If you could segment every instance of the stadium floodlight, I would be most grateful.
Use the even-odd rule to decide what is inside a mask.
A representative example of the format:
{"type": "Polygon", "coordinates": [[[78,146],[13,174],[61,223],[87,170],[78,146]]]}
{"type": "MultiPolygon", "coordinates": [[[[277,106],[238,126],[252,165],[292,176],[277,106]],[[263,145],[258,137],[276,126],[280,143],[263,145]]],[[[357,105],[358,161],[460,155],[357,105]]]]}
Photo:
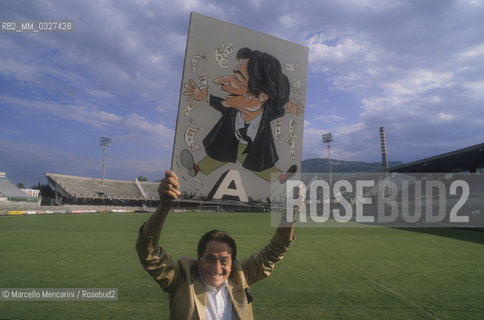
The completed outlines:
{"type": "Polygon", "coordinates": [[[329,143],[333,142],[332,133],[326,133],[328,134],[323,134],[322,137],[323,143],[329,143]]]}
{"type": "Polygon", "coordinates": [[[327,144],[328,156],[329,173],[330,187],[332,186],[332,167],[331,163],[330,146],[333,141],[332,133],[322,134],[322,141],[327,144]]]}
{"type": "Polygon", "coordinates": [[[101,137],[100,139],[100,143],[99,145],[103,147],[103,155],[102,174],[102,185],[104,185],[105,167],[105,163],[106,147],[110,147],[111,145],[111,138],[107,137],[101,137]]]}

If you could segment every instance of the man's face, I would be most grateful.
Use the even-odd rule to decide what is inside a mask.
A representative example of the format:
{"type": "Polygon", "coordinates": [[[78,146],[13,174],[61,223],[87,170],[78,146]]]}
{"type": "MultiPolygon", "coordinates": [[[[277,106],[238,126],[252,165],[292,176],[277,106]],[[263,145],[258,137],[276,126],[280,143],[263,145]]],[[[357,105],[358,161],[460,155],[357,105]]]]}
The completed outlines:
{"type": "Polygon", "coordinates": [[[239,66],[234,69],[232,76],[225,76],[215,79],[213,83],[222,85],[222,89],[229,93],[225,98],[225,100],[221,103],[226,107],[230,107],[238,109],[242,113],[248,113],[257,112],[268,99],[268,97],[265,93],[261,92],[256,96],[249,92],[248,84],[249,76],[247,71],[248,59],[244,59],[239,66]]]}
{"type": "Polygon", "coordinates": [[[212,240],[207,243],[205,250],[202,256],[198,260],[199,268],[204,281],[208,284],[214,287],[220,287],[230,275],[232,263],[231,249],[229,245],[223,242],[212,240]]]}

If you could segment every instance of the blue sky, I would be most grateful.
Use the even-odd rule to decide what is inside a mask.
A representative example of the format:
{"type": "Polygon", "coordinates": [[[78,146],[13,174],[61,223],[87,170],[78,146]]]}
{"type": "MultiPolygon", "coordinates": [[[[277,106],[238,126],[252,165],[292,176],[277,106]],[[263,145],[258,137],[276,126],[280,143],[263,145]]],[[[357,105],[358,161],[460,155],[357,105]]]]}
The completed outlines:
{"type": "Polygon", "coordinates": [[[379,126],[386,127],[389,160],[408,162],[484,142],[484,0],[438,0],[432,1],[388,0],[300,0],[296,1],[268,0],[229,1],[225,0],[123,1],[41,1],[0,1],[0,20],[34,20],[49,19],[74,21],[74,31],[69,33],[0,33],[0,171],[6,171],[9,179],[29,186],[46,181],[45,172],[101,177],[102,150],[98,143],[101,136],[112,137],[112,147],[107,150],[106,178],[133,180],[140,174],[157,181],[170,164],[181,78],[190,12],[193,11],[265,33],[309,47],[310,57],[306,98],[306,116],[302,158],[326,157],[326,149],[321,140],[322,133],[333,132],[332,157],[342,160],[380,161],[379,126]]]}

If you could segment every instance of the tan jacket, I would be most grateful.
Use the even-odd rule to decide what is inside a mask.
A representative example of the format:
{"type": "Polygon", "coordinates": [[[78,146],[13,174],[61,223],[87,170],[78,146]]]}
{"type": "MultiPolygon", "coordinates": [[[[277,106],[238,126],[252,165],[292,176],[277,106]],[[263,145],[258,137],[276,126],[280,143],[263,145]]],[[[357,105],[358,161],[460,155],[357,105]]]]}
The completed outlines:
{"type": "MultiPolygon", "coordinates": [[[[200,278],[196,259],[182,257],[175,262],[168,253],[159,246],[158,240],[140,233],[137,240],[136,247],[141,263],[145,269],[157,282],[164,291],[168,292],[170,300],[170,319],[182,320],[180,319],[195,319],[206,320],[207,290],[200,278]]],[[[253,319],[253,315],[251,302],[252,298],[249,291],[250,285],[269,276],[275,267],[275,263],[281,261],[292,243],[290,239],[285,239],[276,231],[270,243],[261,250],[241,262],[234,260],[226,288],[233,305],[233,310],[239,319],[253,319]]]]}

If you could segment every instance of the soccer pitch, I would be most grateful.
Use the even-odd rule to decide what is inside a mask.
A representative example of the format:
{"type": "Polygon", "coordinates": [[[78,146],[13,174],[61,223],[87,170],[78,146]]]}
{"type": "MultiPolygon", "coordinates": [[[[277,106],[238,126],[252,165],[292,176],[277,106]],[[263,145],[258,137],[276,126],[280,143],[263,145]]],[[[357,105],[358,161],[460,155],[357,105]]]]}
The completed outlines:
{"type": "MultiPolygon", "coordinates": [[[[296,232],[296,241],[282,263],[278,264],[272,276],[252,286],[253,304],[256,319],[482,319],[484,312],[484,232],[454,229],[333,228],[298,228],[296,232]]],[[[138,230],[149,214],[103,214],[32,216],[12,216],[0,217],[0,288],[118,288],[118,301],[0,301],[0,319],[168,319],[168,297],[141,267],[134,247],[138,230]]],[[[206,231],[216,228],[227,230],[237,240],[239,258],[244,258],[259,249],[269,241],[275,229],[271,228],[269,215],[258,213],[170,213],[162,234],[162,244],[174,256],[195,256],[198,239],[206,231]]]]}

